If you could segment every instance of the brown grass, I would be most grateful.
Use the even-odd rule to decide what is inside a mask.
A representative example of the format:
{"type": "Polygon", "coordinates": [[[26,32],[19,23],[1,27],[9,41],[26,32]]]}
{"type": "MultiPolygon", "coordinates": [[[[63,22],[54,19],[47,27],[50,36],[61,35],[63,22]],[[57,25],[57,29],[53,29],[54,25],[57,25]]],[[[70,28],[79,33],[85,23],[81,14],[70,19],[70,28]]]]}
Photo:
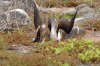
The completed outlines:
{"type": "Polygon", "coordinates": [[[11,32],[10,34],[6,33],[1,33],[0,36],[4,37],[5,42],[8,44],[19,44],[30,45],[31,41],[31,37],[30,37],[25,33],[21,33],[17,31],[18,32],[11,32]]]}
{"type": "Polygon", "coordinates": [[[89,20],[81,24],[80,24],[81,27],[85,27],[86,29],[89,29],[92,30],[92,26],[96,31],[100,31],[100,20],[96,20],[96,19],[95,20],[89,20]],[[87,27],[87,28],[86,27],[87,27]]]}
{"type": "MultiPolygon", "coordinates": [[[[85,4],[91,5],[91,0],[78,0],[79,1],[75,0],[41,0],[43,1],[39,0],[36,0],[37,4],[41,5],[39,6],[48,7],[74,7],[80,4],[86,3],[85,4]]],[[[92,0],[94,2],[100,2],[100,1],[96,0],[92,0]]],[[[94,4],[93,3],[93,5],[94,5],[94,4]]]]}

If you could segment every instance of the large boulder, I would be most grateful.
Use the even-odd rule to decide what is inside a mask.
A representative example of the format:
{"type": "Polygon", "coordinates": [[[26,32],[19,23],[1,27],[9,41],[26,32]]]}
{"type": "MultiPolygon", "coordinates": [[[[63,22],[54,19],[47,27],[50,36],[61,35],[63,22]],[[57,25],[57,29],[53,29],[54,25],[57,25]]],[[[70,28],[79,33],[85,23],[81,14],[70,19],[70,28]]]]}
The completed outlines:
{"type": "Polygon", "coordinates": [[[1,31],[7,28],[7,15],[4,13],[0,13],[0,31],[1,31]]]}
{"type": "Polygon", "coordinates": [[[3,30],[7,30],[17,28],[17,26],[21,27],[27,25],[32,24],[32,19],[31,19],[26,11],[21,9],[14,9],[7,12],[1,13],[0,14],[0,31],[3,30]]]}
{"type": "Polygon", "coordinates": [[[85,30],[85,29],[75,26],[71,29],[73,30],[69,33],[71,34],[67,34],[66,38],[72,38],[82,36],[84,35],[86,31],[85,30]]]}
{"type": "Polygon", "coordinates": [[[19,9],[12,9],[14,10],[10,10],[7,15],[8,15],[7,19],[8,17],[8,22],[12,24],[12,23],[16,23],[17,20],[18,25],[26,25],[32,23],[32,20],[31,19],[25,10],[19,9]]]}
{"type": "Polygon", "coordinates": [[[68,8],[67,8],[64,10],[62,10],[61,14],[73,14],[77,11],[75,10],[77,9],[70,7],[68,8]]]}
{"type": "Polygon", "coordinates": [[[79,12],[78,13],[78,14],[85,15],[85,14],[94,12],[94,9],[90,7],[86,4],[82,4],[80,5],[79,5],[75,8],[80,8],[79,12]]]}
{"type": "Polygon", "coordinates": [[[25,10],[28,14],[32,15],[32,14],[34,11],[34,0],[0,0],[0,12],[5,12],[13,9],[17,9],[17,8],[25,10]]]}
{"type": "Polygon", "coordinates": [[[75,8],[80,8],[79,12],[77,13],[81,16],[75,19],[76,24],[77,23],[80,23],[88,21],[87,20],[100,19],[100,11],[99,13],[100,9],[95,8],[97,9],[95,9],[85,4],[80,4],[82,5],[79,5],[75,8]],[[95,13],[95,11],[96,11],[96,12],[95,13]]]}
{"type": "Polygon", "coordinates": [[[10,10],[14,9],[18,9],[17,8],[25,10],[27,13],[31,13],[32,12],[33,14],[34,10],[34,0],[9,0],[12,2],[11,7],[12,9],[10,10]]]}
{"type": "Polygon", "coordinates": [[[20,44],[15,44],[11,45],[6,49],[11,52],[24,53],[30,53],[32,50],[33,49],[37,47],[33,46],[27,46],[20,44]]]}
{"type": "Polygon", "coordinates": [[[0,12],[4,12],[8,10],[10,7],[12,2],[10,1],[6,1],[0,0],[0,12]]]}

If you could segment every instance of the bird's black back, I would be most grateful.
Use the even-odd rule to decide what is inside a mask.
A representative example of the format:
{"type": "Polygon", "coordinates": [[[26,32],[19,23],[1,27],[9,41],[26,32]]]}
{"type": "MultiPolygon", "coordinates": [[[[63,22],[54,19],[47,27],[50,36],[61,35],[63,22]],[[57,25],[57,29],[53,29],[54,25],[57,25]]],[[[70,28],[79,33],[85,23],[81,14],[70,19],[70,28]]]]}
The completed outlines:
{"type": "Polygon", "coordinates": [[[58,24],[58,31],[60,29],[64,30],[68,35],[70,33],[74,25],[74,23],[78,10],[79,9],[77,9],[74,15],[70,21],[68,21],[68,20],[63,18],[59,19],[58,24]]]}

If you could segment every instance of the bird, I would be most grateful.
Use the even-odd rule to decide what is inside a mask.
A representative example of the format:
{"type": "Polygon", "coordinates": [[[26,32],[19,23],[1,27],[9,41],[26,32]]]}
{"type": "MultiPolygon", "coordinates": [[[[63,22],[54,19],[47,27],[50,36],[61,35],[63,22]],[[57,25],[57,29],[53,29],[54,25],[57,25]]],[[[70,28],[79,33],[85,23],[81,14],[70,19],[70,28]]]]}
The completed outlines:
{"type": "Polygon", "coordinates": [[[74,15],[71,19],[70,21],[66,19],[62,18],[59,19],[58,24],[58,31],[60,29],[64,30],[68,35],[70,33],[74,25],[75,20],[77,13],[79,9],[78,7],[74,15]]]}
{"type": "Polygon", "coordinates": [[[53,17],[51,23],[51,27],[50,34],[50,38],[54,40],[57,39],[57,31],[56,33],[57,29],[57,22],[56,24],[57,21],[55,17],[53,17]]]}
{"type": "MultiPolygon", "coordinates": [[[[42,20],[42,16],[41,18],[38,8],[38,6],[34,0],[34,24],[36,32],[36,37],[34,38],[32,38],[32,42],[44,42],[46,39],[46,34],[44,36],[44,33],[46,33],[46,20],[44,17],[42,20]]],[[[45,15],[45,17],[46,17],[46,16],[45,15]]]]}
{"type": "Polygon", "coordinates": [[[52,38],[55,38],[56,40],[61,41],[63,33],[62,32],[66,32],[67,34],[70,34],[71,31],[74,25],[75,20],[77,13],[79,9],[78,7],[74,15],[71,19],[70,21],[64,18],[62,18],[63,15],[60,16],[59,20],[57,21],[58,23],[56,23],[56,21],[53,20],[54,19],[56,20],[55,16],[54,18],[50,18],[48,19],[48,28],[49,28],[49,30],[51,33],[50,33],[50,37],[52,39],[52,38]],[[55,34],[55,35],[52,35],[52,34],[55,34]],[[57,26],[57,29],[56,26],[57,26]],[[52,27],[54,27],[52,28],[52,27]],[[58,36],[56,37],[56,36],[58,36]],[[56,24],[56,25],[55,25],[56,24]],[[55,26],[55,27],[54,26],[55,26]],[[54,33],[55,32],[55,33],[54,33]]]}
{"type": "Polygon", "coordinates": [[[57,41],[59,41],[59,43],[62,39],[62,33],[63,33],[61,29],[59,29],[58,32],[57,37],[57,41]]]}
{"type": "Polygon", "coordinates": [[[39,42],[40,40],[40,24],[36,30],[36,34],[37,33],[35,38],[32,38],[32,42],[39,42]]]}
{"type": "MultiPolygon", "coordinates": [[[[71,34],[70,33],[74,25],[74,22],[79,8],[78,8],[75,13],[73,17],[72,17],[70,21],[66,19],[62,18],[61,17],[58,21],[56,18],[53,12],[53,17],[52,18],[48,18],[48,26],[50,33],[50,39],[61,41],[62,37],[62,33],[63,34],[62,32],[61,34],[62,30],[66,32],[67,34],[71,34]]],[[[39,11],[35,2],[34,0],[34,24],[36,31],[37,29],[37,34],[35,38],[33,38],[33,42],[37,42],[41,41],[41,31],[42,25],[41,27],[42,23],[41,18],[40,19],[39,11]]]]}
{"type": "Polygon", "coordinates": [[[71,19],[70,21],[64,18],[61,18],[61,16],[58,22],[58,29],[57,27],[58,39],[59,37],[58,41],[62,41],[60,40],[64,37],[66,38],[67,35],[71,33],[69,32],[71,32],[74,25],[75,20],[77,13],[79,9],[78,7],[74,15],[71,19]],[[64,36],[62,36],[63,34],[64,36]]]}
{"type": "Polygon", "coordinates": [[[32,42],[39,42],[40,41],[41,33],[41,22],[42,24],[41,19],[39,13],[38,7],[35,1],[33,1],[34,3],[34,23],[35,29],[37,33],[36,37],[32,39],[32,42]]]}

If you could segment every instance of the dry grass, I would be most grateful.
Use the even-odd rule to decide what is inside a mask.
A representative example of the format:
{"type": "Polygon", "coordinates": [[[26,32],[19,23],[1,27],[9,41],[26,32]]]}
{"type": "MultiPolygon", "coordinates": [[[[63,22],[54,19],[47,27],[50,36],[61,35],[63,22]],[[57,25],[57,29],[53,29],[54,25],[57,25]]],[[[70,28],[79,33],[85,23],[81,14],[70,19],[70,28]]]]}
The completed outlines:
{"type": "MultiPolygon", "coordinates": [[[[63,52],[59,54],[55,54],[55,52],[51,49],[56,48],[60,48],[62,46],[63,48],[66,44],[67,45],[68,42],[66,41],[67,42],[63,42],[57,43],[59,42],[48,41],[50,42],[46,42],[43,44],[36,44],[37,48],[34,49],[33,52],[26,54],[20,54],[15,52],[11,52],[11,53],[8,51],[4,50],[0,50],[0,59],[1,63],[0,61],[0,66],[64,66],[62,65],[66,63],[67,64],[69,65],[67,66],[76,66],[82,62],[77,58],[77,55],[80,54],[76,51],[79,51],[78,48],[71,50],[73,51],[67,52],[68,51],[64,52],[63,52]]],[[[99,63],[100,59],[95,59],[96,60],[92,62],[94,63],[99,63]]],[[[33,44],[35,47],[34,43],[33,44]]],[[[85,49],[87,49],[86,47],[85,49]]],[[[87,61],[86,63],[88,63],[87,61]]]]}
{"type": "Polygon", "coordinates": [[[97,19],[93,20],[89,20],[79,25],[82,27],[86,27],[84,28],[88,29],[92,30],[92,26],[96,31],[100,31],[100,20],[95,20],[97,19]],[[93,25],[93,23],[94,23],[94,24],[93,25]]]}
{"type": "Polygon", "coordinates": [[[30,45],[32,41],[31,42],[31,37],[29,37],[27,33],[23,32],[19,33],[21,32],[16,31],[15,32],[5,33],[0,34],[0,36],[2,36],[4,40],[7,44],[19,44],[30,45]]]}
{"type": "MultiPolygon", "coordinates": [[[[80,4],[87,3],[85,4],[91,5],[91,0],[77,0],[79,1],[75,0],[41,0],[43,1],[39,0],[35,0],[37,1],[37,4],[41,5],[39,6],[48,7],[56,7],[54,6],[59,7],[65,7],[63,6],[67,7],[71,6],[70,7],[76,6],[80,4]]],[[[100,2],[97,0],[92,0],[92,2],[100,2]]]]}
{"type": "MultiPolygon", "coordinates": [[[[77,51],[78,48],[76,48],[73,50],[69,52],[65,51],[67,52],[63,52],[59,54],[55,54],[54,50],[51,49],[54,48],[58,48],[62,46],[63,47],[68,44],[68,41],[60,42],[60,43],[52,41],[45,42],[44,44],[42,43],[31,43],[30,40],[31,42],[30,38],[32,37],[27,36],[27,33],[23,33],[23,31],[20,35],[20,33],[16,31],[17,32],[12,32],[10,36],[8,33],[0,33],[0,37],[1,36],[5,39],[4,41],[8,44],[19,44],[30,45],[30,44],[34,46],[36,46],[38,47],[32,50],[34,51],[28,54],[20,54],[15,52],[11,52],[11,53],[5,50],[0,50],[0,61],[3,61],[1,62],[0,62],[0,66],[61,66],[66,63],[70,64],[68,65],[71,66],[78,66],[76,65],[82,62],[77,58],[78,51],[77,53],[78,49],[77,51]]],[[[94,62],[99,63],[99,60],[97,60],[92,63],[96,63],[94,62]]]]}

